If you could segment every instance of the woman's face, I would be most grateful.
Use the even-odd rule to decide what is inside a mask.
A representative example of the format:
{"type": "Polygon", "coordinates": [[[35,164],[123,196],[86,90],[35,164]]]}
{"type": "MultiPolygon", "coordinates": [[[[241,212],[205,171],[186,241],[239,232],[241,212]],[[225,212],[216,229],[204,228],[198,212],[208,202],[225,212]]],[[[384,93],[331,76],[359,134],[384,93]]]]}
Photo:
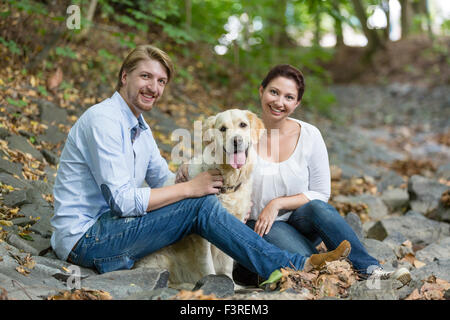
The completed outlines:
{"type": "Polygon", "coordinates": [[[301,102],[297,100],[298,96],[298,88],[296,82],[291,79],[279,76],[268,83],[265,89],[261,86],[259,90],[261,102],[263,118],[266,119],[280,120],[289,116],[301,102]]]}

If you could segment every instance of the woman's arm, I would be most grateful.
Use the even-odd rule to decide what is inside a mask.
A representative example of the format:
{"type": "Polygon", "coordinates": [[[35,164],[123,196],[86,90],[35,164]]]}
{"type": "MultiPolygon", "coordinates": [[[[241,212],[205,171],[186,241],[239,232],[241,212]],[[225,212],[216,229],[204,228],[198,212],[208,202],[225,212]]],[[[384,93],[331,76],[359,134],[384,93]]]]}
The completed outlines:
{"type": "Polygon", "coordinates": [[[304,194],[298,194],[296,195],[276,198],[270,201],[263,210],[259,216],[256,222],[254,230],[257,233],[261,236],[263,236],[269,232],[280,210],[286,210],[290,211],[295,210],[310,201],[304,194]]]}

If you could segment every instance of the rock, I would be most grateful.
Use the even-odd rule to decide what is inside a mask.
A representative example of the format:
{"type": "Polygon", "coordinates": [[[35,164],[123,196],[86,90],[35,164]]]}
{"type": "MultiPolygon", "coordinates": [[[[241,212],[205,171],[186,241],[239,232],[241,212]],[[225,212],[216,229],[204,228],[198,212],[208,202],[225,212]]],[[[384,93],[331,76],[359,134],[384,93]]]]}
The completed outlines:
{"type": "Polygon", "coordinates": [[[32,196],[30,190],[31,189],[24,189],[20,190],[16,190],[4,195],[4,204],[9,207],[19,207],[25,204],[31,204],[32,202],[32,196]]]}
{"type": "Polygon", "coordinates": [[[58,127],[51,125],[50,124],[47,130],[46,130],[44,134],[42,134],[37,137],[38,141],[44,141],[56,145],[62,142],[64,142],[67,137],[66,133],[60,131],[58,127]]]}
{"type": "Polygon", "coordinates": [[[437,208],[433,211],[428,214],[427,216],[431,219],[445,222],[450,223],[450,207],[443,204],[442,201],[440,201],[437,208]]]}
{"type": "Polygon", "coordinates": [[[10,132],[8,131],[9,130],[3,127],[0,127],[0,139],[4,139],[3,140],[7,137],[10,136],[10,132]]]}
{"type": "Polygon", "coordinates": [[[361,242],[364,238],[364,236],[362,223],[359,216],[356,214],[352,212],[350,212],[346,215],[345,219],[346,221],[355,232],[361,242]]]}
{"type": "Polygon", "coordinates": [[[41,122],[48,125],[64,123],[62,124],[68,124],[67,116],[68,115],[66,110],[59,107],[53,103],[45,100],[39,100],[35,102],[37,102],[40,113],[40,118],[41,122]]]}
{"type": "Polygon", "coordinates": [[[199,290],[203,290],[203,293],[207,295],[211,294],[215,294],[219,298],[223,298],[234,294],[234,282],[228,276],[222,275],[207,275],[198,281],[193,289],[193,291],[199,290]]]}
{"type": "Polygon", "coordinates": [[[40,300],[51,294],[54,294],[61,290],[65,290],[66,286],[55,278],[41,274],[37,266],[31,269],[29,274],[26,276],[18,272],[16,269],[19,265],[16,259],[8,255],[2,255],[3,260],[0,264],[0,287],[6,289],[9,299],[26,300],[40,300]]]}
{"type": "Polygon", "coordinates": [[[376,239],[382,241],[391,234],[398,231],[400,233],[415,245],[428,245],[440,239],[450,235],[449,225],[445,223],[441,223],[424,217],[419,213],[415,213],[411,211],[404,216],[387,218],[377,222],[368,230],[367,235],[368,238],[376,239]]]}
{"type": "Polygon", "coordinates": [[[171,288],[158,288],[160,289],[152,290],[147,290],[137,293],[130,295],[129,296],[124,298],[124,300],[169,300],[175,296],[179,291],[175,289],[171,288]]]}
{"type": "Polygon", "coordinates": [[[103,290],[109,292],[114,299],[123,299],[131,295],[137,294],[144,291],[154,290],[167,287],[169,272],[166,270],[161,270],[153,268],[138,268],[136,269],[115,271],[89,277],[81,281],[81,286],[90,289],[103,290]]]}
{"type": "Polygon", "coordinates": [[[21,180],[9,174],[4,172],[0,172],[0,181],[5,185],[9,185],[16,189],[29,188],[32,186],[27,182],[24,181],[26,180],[21,180]]]}
{"type": "Polygon", "coordinates": [[[22,171],[23,165],[20,163],[16,163],[0,158],[0,172],[5,172],[12,175],[22,176],[22,171]]]}
{"type": "Polygon", "coordinates": [[[409,203],[409,195],[406,189],[395,188],[393,189],[388,189],[383,192],[381,196],[382,200],[389,209],[391,212],[402,211],[404,212],[404,209],[406,209],[409,203]]]}
{"type": "Polygon", "coordinates": [[[450,180],[450,163],[449,163],[442,165],[438,167],[436,174],[437,176],[447,180],[450,180]]]}
{"type": "Polygon", "coordinates": [[[363,194],[356,196],[342,196],[340,195],[334,198],[335,201],[342,202],[347,202],[356,204],[361,203],[365,203],[368,207],[368,214],[371,219],[377,221],[382,219],[388,215],[388,210],[386,206],[380,198],[373,196],[369,194],[363,194]]]}
{"type": "Polygon", "coordinates": [[[373,239],[366,239],[362,242],[369,254],[380,262],[380,264],[389,266],[397,259],[396,255],[393,250],[390,246],[380,241],[373,239]]]}
{"type": "Polygon", "coordinates": [[[416,257],[419,261],[426,262],[430,262],[436,259],[441,260],[450,260],[450,236],[445,238],[437,241],[416,252],[416,257]]]}
{"type": "Polygon", "coordinates": [[[59,161],[59,157],[51,151],[49,151],[45,149],[44,148],[41,152],[44,157],[47,161],[49,163],[52,165],[57,165],[59,161]]]}
{"type": "Polygon", "coordinates": [[[36,256],[45,253],[51,247],[50,243],[50,239],[42,237],[42,236],[37,234],[33,234],[29,235],[31,240],[27,240],[13,233],[7,235],[6,242],[9,244],[19,249],[36,256]]]}
{"type": "Polygon", "coordinates": [[[405,184],[405,180],[398,174],[394,171],[390,170],[388,172],[383,175],[380,181],[378,182],[377,187],[378,191],[382,193],[383,192],[391,188],[398,188],[404,184],[405,184]]]}
{"type": "Polygon", "coordinates": [[[402,288],[402,283],[396,280],[372,280],[368,279],[370,280],[356,282],[350,287],[349,292],[349,300],[399,300],[399,294],[398,289],[402,288]]]}
{"type": "Polygon", "coordinates": [[[382,242],[387,244],[394,250],[399,246],[401,246],[404,242],[408,240],[404,235],[399,232],[395,231],[394,231],[388,235],[382,242]]]}
{"type": "Polygon", "coordinates": [[[438,260],[427,263],[426,265],[420,268],[411,270],[411,275],[413,279],[418,280],[426,280],[429,276],[433,275],[437,277],[446,281],[450,281],[450,260],[449,259],[445,260],[438,260]]]}
{"type": "Polygon", "coordinates": [[[423,284],[423,282],[418,280],[414,280],[412,279],[408,284],[402,287],[397,291],[399,298],[399,300],[402,300],[406,298],[416,289],[420,290],[423,284]]]}
{"type": "Polygon", "coordinates": [[[411,209],[418,212],[422,213],[426,215],[430,213],[438,208],[441,196],[444,191],[448,190],[448,187],[438,182],[418,175],[414,175],[409,179],[408,186],[408,190],[410,197],[410,201],[411,209]]]}
{"type": "Polygon", "coordinates": [[[8,147],[13,150],[18,150],[24,153],[28,153],[34,158],[40,161],[43,161],[43,157],[41,153],[31,145],[27,139],[21,136],[16,135],[12,135],[8,137],[7,136],[6,141],[8,141],[8,147]]]}

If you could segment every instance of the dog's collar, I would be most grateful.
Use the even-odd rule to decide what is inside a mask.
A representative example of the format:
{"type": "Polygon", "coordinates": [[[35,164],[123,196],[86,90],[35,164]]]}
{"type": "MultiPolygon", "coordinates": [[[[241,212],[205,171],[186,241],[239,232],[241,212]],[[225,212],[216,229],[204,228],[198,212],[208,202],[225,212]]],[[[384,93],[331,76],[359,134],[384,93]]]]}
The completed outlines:
{"type": "Polygon", "coordinates": [[[220,193],[229,193],[236,192],[240,187],[242,183],[242,182],[237,185],[238,186],[233,186],[229,187],[223,186],[220,188],[220,193]]]}

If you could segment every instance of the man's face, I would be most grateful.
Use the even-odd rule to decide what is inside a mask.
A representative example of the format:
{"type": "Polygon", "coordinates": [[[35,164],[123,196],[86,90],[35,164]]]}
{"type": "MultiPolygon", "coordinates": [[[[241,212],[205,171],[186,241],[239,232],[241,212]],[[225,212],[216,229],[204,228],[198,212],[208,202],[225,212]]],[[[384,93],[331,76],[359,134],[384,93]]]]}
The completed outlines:
{"type": "Polygon", "coordinates": [[[155,103],[162,95],[166,84],[168,80],[168,76],[165,67],[157,60],[146,59],[139,62],[134,70],[128,73],[124,71],[122,75],[122,81],[123,87],[119,90],[122,96],[129,106],[134,115],[137,117],[144,111],[150,111],[155,103]]]}

